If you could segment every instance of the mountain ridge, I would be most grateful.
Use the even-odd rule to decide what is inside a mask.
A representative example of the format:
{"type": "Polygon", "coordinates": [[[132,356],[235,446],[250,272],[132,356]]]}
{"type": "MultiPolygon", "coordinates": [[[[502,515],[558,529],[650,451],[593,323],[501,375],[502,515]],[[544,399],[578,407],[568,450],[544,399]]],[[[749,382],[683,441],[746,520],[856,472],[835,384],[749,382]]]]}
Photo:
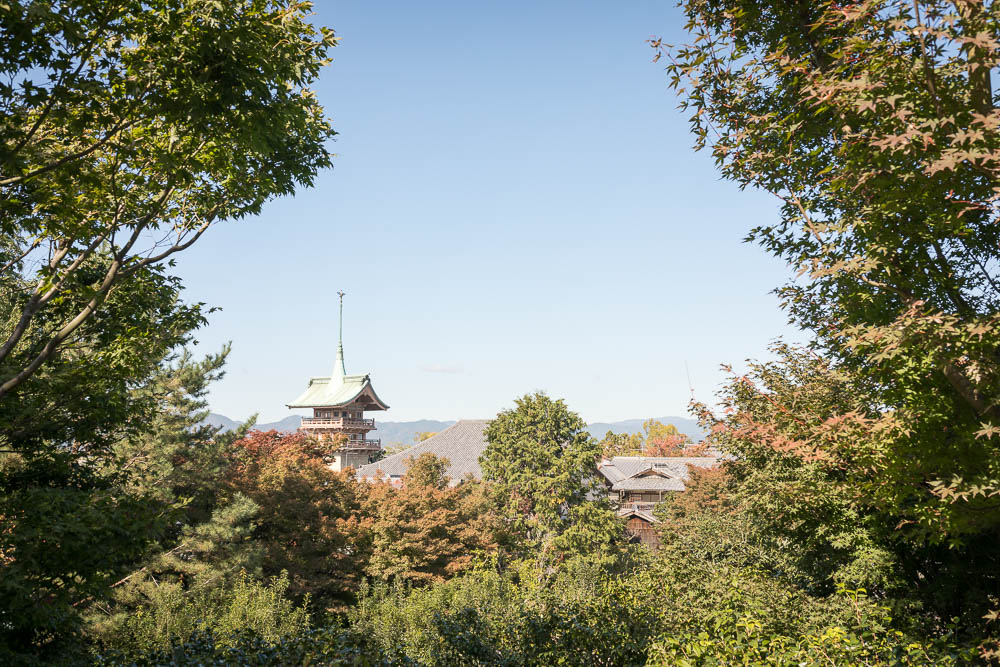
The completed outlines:
{"type": "MultiPolygon", "coordinates": [[[[369,438],[381,438],[383,447],[413,443],[417,434],[423,432],[438,432],[454,424],[456,420],[416,420],[412,421],[376,421],[377,428],[369,434],[369,438]]],[[[600,440],[609,431],[617,434],[641,432],[643,422],[648,420],[636,418],[611,422],[597,422],[587,425],[587,431],[600,440]]],[[[672,416],[653,418],[663,424],[672,424],[695,441],[703,439],[705,434],[694,419],[672,416]]],[[[302,416],[298,415],[290,415],[278,421],[257,424],[252,428],[264,431],[273,430],[288,433],[293,432],[300,426],[302,416]]],[[[203,422],[229,431],[242,424],[218,413],[211,413],[203,422]]]]}

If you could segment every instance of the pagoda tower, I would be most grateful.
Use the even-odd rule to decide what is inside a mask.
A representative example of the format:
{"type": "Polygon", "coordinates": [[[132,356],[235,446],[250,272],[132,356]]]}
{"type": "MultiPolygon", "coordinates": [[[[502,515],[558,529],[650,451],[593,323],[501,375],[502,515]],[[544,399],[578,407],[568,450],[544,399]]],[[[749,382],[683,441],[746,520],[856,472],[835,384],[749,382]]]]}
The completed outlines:
{"type": "Polygon", "coordinates": [[[312,377],[305,392],[286,406],[290,408],[312,408],[313,417],[303,417],[299,431],[320,438],[343,437],[343,445],[336,451],[331,468],[339,471],[349,467],[356,468],[371,462],[375,454],[381,450],[381,441],[368,439],[366,434],[376,428],[374,419],[365,419],[365,411],[381,411],[390,408],[375,394],[368,374],[360,375],[346,375],[343,353],[343,298],[345,293],[341,291],[338,295],[340,299],[339,337],[334,367],[330,377],[312,377]]]}

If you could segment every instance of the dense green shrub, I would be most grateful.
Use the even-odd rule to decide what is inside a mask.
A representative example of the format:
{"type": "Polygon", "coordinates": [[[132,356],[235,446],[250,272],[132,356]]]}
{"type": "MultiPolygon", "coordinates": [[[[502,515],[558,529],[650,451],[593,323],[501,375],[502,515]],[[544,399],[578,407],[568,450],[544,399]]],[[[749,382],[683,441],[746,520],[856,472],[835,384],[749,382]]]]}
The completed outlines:
{"type": "MultiPolygon", "coordinates": [[[[175,642],[188,642],[191,637],[206,637],[205,633],[211,633],[213,646],[221,650],[247,641],[243,633],[249,633],[260,642],[275,643],[285,637],[300,635],[309,629],[310,621],[305,605],[297,607],[285,597],[289,584],[287,573],[268,582],[256,581],[244,572],[231,587],[208,588],[198,591],[186,591],[177,586],[165,586],[161,595],[150,604],[119,620],[114,628],[106,628],[102,636],[106,648],[128,656],[137,656],[152,651],[165,651],[175,642]]],[[[203,640],[192,640],[197,647],[203,640]]]]}
{"type": "Polygon", "coordinates": [[[541,586],[528,568],[505,573],[482,569],[431,588],[413,589],[400,585],[379,584],[364,590],[353,618],[353,629],[370,643],[370,649],[395,664],[444,665],[629,665],[646,664],[673,665],[830,663],[841,664],[961,664],[973,661],[976,647],[960,648],[947,640],[917,639],[895,629],[886,609],[867,599],[863,591],[843,590],[828,599],[818,599],[784,586],[774,578],[758,571],[708,565],[703,561],[682,562],[652,559],[645,566],[623,576],[607,576],[599,571],[563,573],[550,585],[541,586]]]}
{"type": "Polygon", "coordinates": [[[114,652],[97,657],[94,664],[106,666],[128,665],[137,667],[205,665],[210,664],[247,667],[306,665],[326,665],[334,667],[376,667],[390,664],[363,646],[352,633],[334,628],[308,631],[273,641],[249,631],[220,636],[210,631],[199,631],[182,643],[176,642],[165,648],[130,657],[114,652]]]}
{"type": "Polygon", "coordinates": [[[802,665],[809,664],[896,665],[947,665],[970,664],[976,661],[978,650],[975,646],[960,647],[943,639],[929,641],[906,637],[901,631],[892,629],[892,620],[883,608],[865,605],[863,591],[843,591],[842,598],[850,603],[855,613],[853,621],[845,625],[832,625],[795,635],[790,635],[768,631],[766,619],[747,613],[734,604],[715,608],[709,617],[699,624],[693,618],[682,627],[659,639],[649,649],[647,665],[688,667],[697,665],[758,664],[802,665]]]}

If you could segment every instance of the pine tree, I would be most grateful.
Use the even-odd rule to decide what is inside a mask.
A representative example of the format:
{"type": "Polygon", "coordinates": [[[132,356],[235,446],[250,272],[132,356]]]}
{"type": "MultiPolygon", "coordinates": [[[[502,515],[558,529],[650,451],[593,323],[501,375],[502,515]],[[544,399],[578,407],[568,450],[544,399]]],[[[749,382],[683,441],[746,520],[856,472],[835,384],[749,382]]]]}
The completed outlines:
{"type": "Polygon", "coordinates": [[[186,350],[161,368],[154,381],[138,389],[155,408],[146,431],[121,440],[114,448],[115,458],[111,465],[127,473],[127,492],[146,498],[168,522],[168,526],[130,573],[112,584],[113,596],[109,601],[92,605],[88,612],[90,631],[99,641],[115,643],[136,612],[168,614],[170,609],[188,604],[191,600],[232,586],[242,571],[258,577],[261,571],[261,547],[251,540],[259,506],[243,494],[223,494],[232,444],[248,430],[250,422],[229,433],[206,424],[208,385],[223,376],[223,369],[229,348],[196,362],[186,350]]]}

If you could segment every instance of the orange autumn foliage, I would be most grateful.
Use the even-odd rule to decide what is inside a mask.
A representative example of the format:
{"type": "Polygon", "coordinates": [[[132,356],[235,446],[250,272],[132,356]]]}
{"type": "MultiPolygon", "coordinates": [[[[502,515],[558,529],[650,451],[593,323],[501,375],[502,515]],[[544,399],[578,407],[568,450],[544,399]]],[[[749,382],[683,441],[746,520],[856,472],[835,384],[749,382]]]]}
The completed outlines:
{"type": "Polygon", "coordinates": [[[465,480],[459,485],[449,486],[450,479],[445,474],[448,462],[427,452],[411,462],[401,487],[397,488],[388,483],[372,484],[363,504],[367,530],[373,547],[366,574],[381,578],[398,577],[412,582],[427,583],[441,581],[469,568],[475,553],[495,546],[490,511],[483,484],[465,480]]]}
{"type": "Polygon", "coordinates": [[[643,455],[653,457],[694,457],[707,456],[708,446],[704,443],[693,444],[688,442],[687,436],[682,435],[658,437],[648,439],[643,450],[643,455]]]}
{"type": "Polygon", "coordinates": [[[730,482],[729,475],[724,465],[716,465],[709,468],[705,468],[694,466],[688,466],[690,478],[685,482],[685,491],[672,496],[671,510],[673,518],[678,519],[703,513],[719,514],[729,511],[731,504],[728,494],[728,489],[730,482]]]}
{"type": "Polygon", "coordinates": [[[228,484],[230,492],[241,492],[260,506],[254,536],[263,544],[265,575],[276,575],[285,570],[289,572],[291,594],[300,597],[309,594],[318,605],[336,609],[348,599],[360,582],[366,560],[364,534],[359,516],[360,487],[351,474],[330,470],[328,463],[332,443],[319,441],[301,434],[283,434],[273,430],[266,432],[255,431],[234,443],[231,451],[228,484]]]}

